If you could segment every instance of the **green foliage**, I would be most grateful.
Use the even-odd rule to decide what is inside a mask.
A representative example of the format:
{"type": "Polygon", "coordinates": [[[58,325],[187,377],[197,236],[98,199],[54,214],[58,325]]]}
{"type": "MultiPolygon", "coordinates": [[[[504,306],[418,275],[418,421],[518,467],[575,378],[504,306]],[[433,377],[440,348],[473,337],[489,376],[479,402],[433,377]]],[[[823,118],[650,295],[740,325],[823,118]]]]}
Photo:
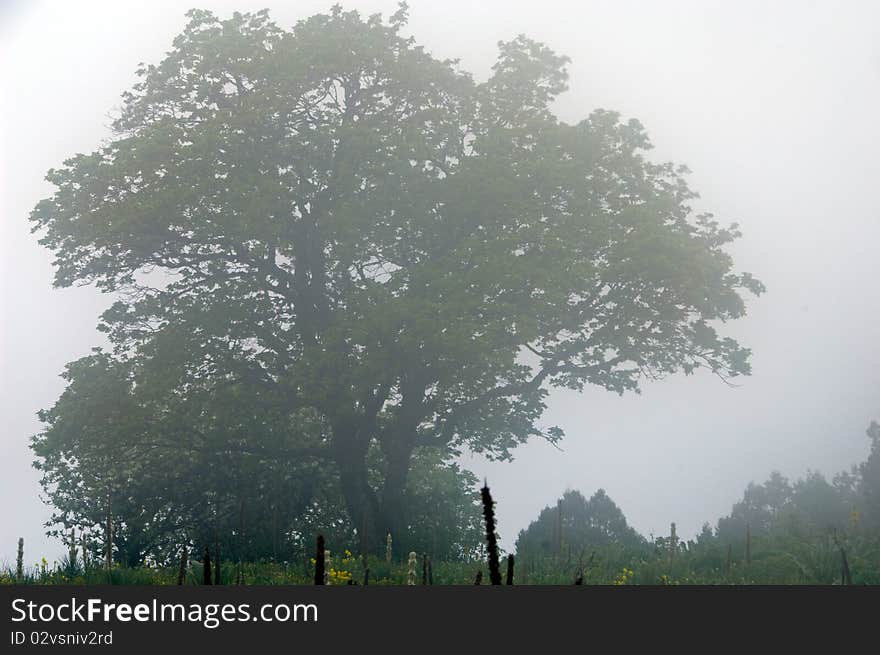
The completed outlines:
{"type": "MultiPolygon", "coordinates": [[[[99,352],[67,367],[69,385],[53,410],[42,413],[47,428],[32,441],[47,493],[56,511],[51,520],[52,534],[64,536],[66,529],[74,526],[87,536],[93,561],[102,561],[106,541],[104,528],[109,504],[114,523],[114,559],[130,568],[146,562],[171,566],[177,560],[182,544],[221,546],[221,552],[235,560],[297,560],[311,552],[315,534],[322,533],[339,548],[358,549],[358,527],[349,520],[337,475],[314,462],[280,458],[286,433],[274,423],[271,408],[231,387],[220,391],[210,402],[210,416],[178,400],[163,398],[135,407],[134,380],[126,376],[119,363],[99,352]]],[[[406,529],[395,538],[404,548],[434,553],[439,558],[457,559],[481,542],[479,498],[474,474],[444,460],[437,450],[423,450],[414,455],[405,497],[406,529]]],[[[386,464],[377,448],[370,457],[370,471],[379,479],[386,464]]],[[[313,429],[303,420],[300,430],[313,429]]]]}
{"type": "Polygon", "coordinates": [[[871,520],[873,474],[880,434],[875,421],[868,429],[872,449],[866,461],[848,473],[837,474],[831,482],[814,470],[792,483],[776,471],[762,484],[748,484],[742,499],[733,505],[730,515],[720,518],[715,530],[707,523],[693,541],[681,541],[663,536],[647,541],[627,526],[624,515],[600,489],[588,502],[578,491],[568,491],[555,506],[546,507],[517,540],[518,577],[523,584],[569,584],[582,572],[586,584],[844,584],[843,559],[845,555],[853,584],[877,584],[880,580],[880,531],[871,520]]]}
{"type": "MultiPolygon", "coordinates": [[[[841,585],[841,544],[846,550],[853,584],[880,584],[880,535],[852,525],[846,532],[803,535],[790,534],[783,531],[759,535],[754,539],[751,562],[747,564],[739,551],[728,569],[725,562],[726,546],[710,530],[702,532],[695,541],[684,542],[674,558],[669,557],[668,543],[661,538],[635,546],[610,543],[593,547],[588,554],[517,554],[517,584],[542,584],[571,585],[579,574],[583,574],[584,584],[619,585],[677,585],[806,584],[841,585]]],[[[176,566],[115,567],[109,572],[99,567],[69,573],[63,561],[50,568],[45,561],[27,570],[21,584],[113,584],[168,585],[177,584],[176,566]]],[[[261,560],[238,563],[223,561],[222,579],[249,585],[313,584],[314,561],[274,562],[261,560]]],[[[433,560],[433,578],[436,585],[472,585],[476,570],[486,567],[481,555],[467,561],[433,560]]],[[[363,561],[330,542],[332,557],[329,583],[337,585],[363,581],[363,561]]],[[[368,561],[371,585],[407,585],[407,564],[405,560],[386,561],[372,556],[368,561]]],[[[198,562],[189,562],[185,584],[198,584],[201,579],[198,562]]],[[[14,570],[0,571],[0,584],[16,584],[14,570]]]]}
{"type": "Polygon", "coordinates": [[[880,573],[880,532],[872,521],[871,466],[876,459],[877,447],[876,425],[873,421],[867,432],[871,442],[871,451],[866,461],[853,469],[852,473],[839,473],[830,484],[820,472],[812,471],[792,484],[775,471],[763,485],[750,484],[742,500],[734,505],[729,516],[720,518],[714,539],[707,526],[698,542],[703,561],[716,569],[724,548],[730,546],[734,556],[733,574],[742,580],[781,583],[841,584],[842,556],[845,551],[854,584],[873,584],[880,573]],[[746,563],[743,557],[747,527],[751,538],[752,563],[746,563]]]}
{"type": "MultiPolygon", "coordinates": [[[[70,365],[71,387],[44,416],[47,429],[34,448],[63,520],[79,512],[90,526],[109,508],[121,526],[115,551],[130,565],[153,553],[166,559],[183,533],[207,542],[239,525],[273,525],[269,511],[293,520],[333,486],[342,496],[346,524],[377,551],[386,532],[407,533],[408,476],[422,449],[448,456],[465,448],[503,459],[531,436],[559,440],[561,431],[540,424],[549,387],[582,388],[590,383],[619,393],[638,390],[641,379],[705,368],[724,378],[749,374],[748,349],[719,332],[725,322],[745,315],[745,295],[764,289],[750,274],[737,272],[726,248],[740,233],[692,210],[685,168],[646,160],[650,142],[640,123],[600,109],[573,125],[557,120],[549,106],[566,87],[566,58],[523,36],[502,44],[490,79],[478,83],[452,61],[439,61],[399,32],[407,16],[402,8],[389,22],[336,8],[283,30],[264,11],[223,19],[195,10],[163,61],[138,69],[139,81],[124,96],[111,141],[92,153],[75,155],[47,175],[56,192],[36,206],[30,219],[54,257],[56,286],[92,283],[118,298],[100,321],[114,348],[70,365]]],[[[265,547],[239,545],[239,555],[266,553],[265,547]]]]}
{"type": "Polygon", "coordinates": [[[872,421],[867,431],[867,435],[871,441],[871,449],[867,460],[858,467],[859,478],[858,493],[864,509],[864,518],[868,525],[876,529],[880,529],[880,425],[876,421],[872,421]]]}
{"type": "Polygon", "coordinates": [[[575,554],[589,552],[597,547],[615,543],[628,547],[638,547],[645,541],[629,524],[619,508],[601,488],[588,500],[577,490],[566,491],[553,508],[549,506],[542,510],[538,518],[519,534],[516,543],[517,557],[524,558],[554,554],[575,554]]]}

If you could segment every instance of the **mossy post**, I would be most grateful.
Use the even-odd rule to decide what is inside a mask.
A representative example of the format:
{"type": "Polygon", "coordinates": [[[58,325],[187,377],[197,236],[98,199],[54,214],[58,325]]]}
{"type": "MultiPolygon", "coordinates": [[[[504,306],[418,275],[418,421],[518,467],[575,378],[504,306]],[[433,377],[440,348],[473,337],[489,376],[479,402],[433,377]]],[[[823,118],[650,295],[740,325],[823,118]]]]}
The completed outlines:
{"type": "Polygon", "coordinates": [[[315,569],[314,584],[317,585],[325,585],[325,543],[324,536],[319,534],[316,541],[315,569]]]}
{"type": "Polygon", "coordinates": [[[75,569],[77,564],[77,554],[78,550],[76,542],[76,537],[75,528],[71,526],[70,532],[68,549],[68,560],[69,566],[73,569],[75,569]]]}
{"type": "Polygon", "coordinates": [[[407,586],[414,586],[416,582],[417,553],[415,551],[410,551],[408,559],[407,586]]]}
{"type": "Polygon", "coordinates": [[[676,529],[676,524],[672,521],[670,528],[669,556],[670,561],[674,560],[678,549],[678,539],[676,529]]]}
{"type": "Polygon", "coordinates": [[[557,553],[561,555],[563,548],[562,543],[563,545],[562,500],[561,498],[557,502],[555,533],[555,540],[557,549],[557,553]]]}
{"type": "Polygon", "coordinates": [[[179,586],[184,584],[186,577],[187,566],[188,560],[188,551],[187,546],[184,545],[181,552],[179,566],[177,584],[179,586]]]}
{"type": "Polygon", "coordinates": [[[210,555],[209,548],[207,545],[204,547],[203,562],[203,585],[212,585],[212,571],[211,560],[210,555]]]}
{"type": "Polygon", "coordinates": [[[19,537],[18,544],[17,555],[16,578],[16,582],[22,582],[24,577],[23,559],[24,549],[24,539],[19,537]]]}
{"type": "Polygon", "coordinates": [[[836,533],[832,535],[835,543],[839,550],[841,555],[841,585],[852,585],[852,582],[850,570],[848,563],[848,559],[843,545],[839,540],[836,533]]]}
{"type": "Polygon", "coordinates": [[[745,552],[745,559],[746,565],[750,565],[751,561],[751,547],[750,524],[746,522],[746,529],[745,552]]]}
{"type": "Polygon", "coordinates": [[[481,493],[485,524],[490,582],[493,585],[502,585],[501,577],[494,508],[494,503],[489,489],[485,480],[481,493]]]}

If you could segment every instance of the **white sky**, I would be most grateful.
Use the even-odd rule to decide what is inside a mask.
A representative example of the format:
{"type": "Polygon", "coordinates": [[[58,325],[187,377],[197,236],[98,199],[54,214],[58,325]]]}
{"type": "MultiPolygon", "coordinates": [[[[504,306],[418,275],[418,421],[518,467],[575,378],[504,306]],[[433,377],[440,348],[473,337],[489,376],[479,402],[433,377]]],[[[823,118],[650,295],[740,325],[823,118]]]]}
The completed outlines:
{"type": "MultiPolygon", "coordinates": [[[[653,157],[688,164],[692,186],[703,194],[697,208],[712,211],[724,222],[738,221],[746,235],[734,247],[737,264],[766,282],[769,293],[750,303],[750,315],[729,330],[754,349],[752,377],[733,390],[710,376],[678,377],[647,385],[642,396],[620,397],[595,389],[582,394],[553,392],[546,423],[564,426],[568,435],[560,451],[538,441],[520,449],[512,465],[465,459],[479,477],[487,476],[499,505],[499,530],[506,547],[537,513],[570,486],[588,494],[603,486],[639,531],[663,535],[674,520],[685,537],[729,510],[750,480],[761,481],[775,468],[794,478],[813,468],[831,474],[865,458],[869,446],[863,431],[872,418],[880,418],[880,265],[877,252],[880,241],[880,37],[880,2],[560,2],[412,0],[409,31],[438,57],[460,57],[463,67],[484,79],[496,55],[496,42],[523,32],[572,57],[570,89],[556,105],[561,118],[574,122],[600,106],[643,121],[656,144],[653,157]]],[[[42,504],[27,439],[39,429],[35,411],[50,406],[64,387],[58,376],[64,365],[102,342],[94,326],[108,299],[90,288],[52,290],[51,254],[38,246],[25,218],[36,202],[52,192],[43,175],[73,153],[92,151],[109,134],[107,117],[141,61],[157,63],[182,27],[188,1],[0,2],[0,401],[0,493],[4,519],[0,524],[0,562],[13,560],[18,536],[26,538],[26,561],[58,556],[62,548],[41,535],[50,510],[42,504]]],[[[283,27],[328,7],[333,3],[207,0],[198,4],[222,15],[267,7],[283,27]]],[[[392,14],[396,2],[343,2],[343,7],[392,14]]]]}

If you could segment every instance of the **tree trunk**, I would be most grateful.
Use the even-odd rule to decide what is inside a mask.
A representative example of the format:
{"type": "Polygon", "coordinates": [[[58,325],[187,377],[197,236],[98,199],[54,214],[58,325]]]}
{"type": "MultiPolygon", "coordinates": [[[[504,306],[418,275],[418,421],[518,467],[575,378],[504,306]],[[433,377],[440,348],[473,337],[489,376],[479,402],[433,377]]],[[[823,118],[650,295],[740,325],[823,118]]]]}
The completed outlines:
{"type": "Polygon", "coordinates": [[[339,470],[341,490],[351,523],[360,532],[365,532],[361,537],[362,549],[366,552],[374,551],[380,542],[375,528],[378,524],[379,505],[375,494],[368,481],[368,471],[366,459],[366,446],[354,440],[347,440],[336,448],[336,462],[339,470]]]}
{"type": "Polygon", "coordinates": [[[334,441],[335,459],[339,468],[342,491],[351,522],[361,535],[361,553],[384,551],[386,535],[390,533],[395,554],[401,556],[407,552],[408,537],[405,504],[405,492],[416,436],[416,427],[423,414],[421,402],[424,392],[421,387],[415,387],[416,392],[410,391],[404,394],[403,409],[396,426],[390,431],[378,436],[387,467],[379,498],[368,482],[367,452],[371,441],[370,435],[376,430],[375,417],[370,411],[365,420],[347,420],[334,424],[334,441]]]}
{"type": "Polygon", "coordinates": [[[389,448],[385,452],[388,466],[382,489],[382,500],[379,518],[383,536],[389,532],[392,536],[392,545],[395,555],[401,557],[408,549],[407,519],[405,505],[405,493],[413,449],[412,444],[398,442],[393,449],[389,448]]]}

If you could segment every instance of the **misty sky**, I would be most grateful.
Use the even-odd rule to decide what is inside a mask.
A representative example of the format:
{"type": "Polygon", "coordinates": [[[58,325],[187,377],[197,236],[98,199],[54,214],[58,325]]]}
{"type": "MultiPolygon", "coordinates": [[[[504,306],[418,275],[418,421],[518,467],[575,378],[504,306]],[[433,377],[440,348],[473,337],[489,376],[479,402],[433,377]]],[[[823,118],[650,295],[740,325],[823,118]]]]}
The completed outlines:
{"type": "MultiPolygon", "coordinates": [[[[562,120],[577,121],[599,106],[643,121],[656,147],[649,157],[689,165],[691,184],[702,196],[694,208],[713,212],[721,222],[739,222],[745,235],[732,249],[739,269],[752,272],[768,286],[767,294],[749,301],[750,314],[727,329],[753,350],[753,375],[732,389],[710,375],[680,376],[645,385],[643,395],[619,397],[606,391],[552,392],[545,424],[560,424],[568,435],[559,449],[538,441],[519,449],[512,464],[464,458],[476,475],[487,477],[497,502],[502,543],[510,548],[517,532],[569,487],[589,494],[603,486],[642,534],[665,534],[672,520],[687,538],[729,510],[749,481],[763,481],[774,468],[795,479],[812,467],[830,475],[866,458],[869,442],[864,433],[870,419],[880,419],[880,245],[880,2],[624,2],[498,1],[468,2],[411,0],[409,32],[438,58],[455,57],[479,80],[487,78],[498,40],[524,33],[571,57],[569,90],[555,105],[562,120]]],[[[110,299],[91,288],[52,290],[51,256],[29,232],[27,213],[52,190],[42,177],[74,152],[91,152],[110,136],[108,115],[131,84],[139,61],[157,63],[185,22],[184,13],[191,5],[211,9],[220,15],[269,7],[274,20],[284,27],[331,6],[330,1],[273,2],[266,0],[36,2],[0,1],[0,150],[0,449],[3,519],[0,523],[0,563],[13,560],[18,536],[26,538],[26,563],[57,556],[63,547],[44,538],[42,524],[51,512],[41,501],[27,441],[40,427],[34,413],[52,404],[63,388],[62,366],[104,342],[94,325],[110,299]]],[[[365,13],[393,13],[395,1],[342,2],[365,13]]]]}

